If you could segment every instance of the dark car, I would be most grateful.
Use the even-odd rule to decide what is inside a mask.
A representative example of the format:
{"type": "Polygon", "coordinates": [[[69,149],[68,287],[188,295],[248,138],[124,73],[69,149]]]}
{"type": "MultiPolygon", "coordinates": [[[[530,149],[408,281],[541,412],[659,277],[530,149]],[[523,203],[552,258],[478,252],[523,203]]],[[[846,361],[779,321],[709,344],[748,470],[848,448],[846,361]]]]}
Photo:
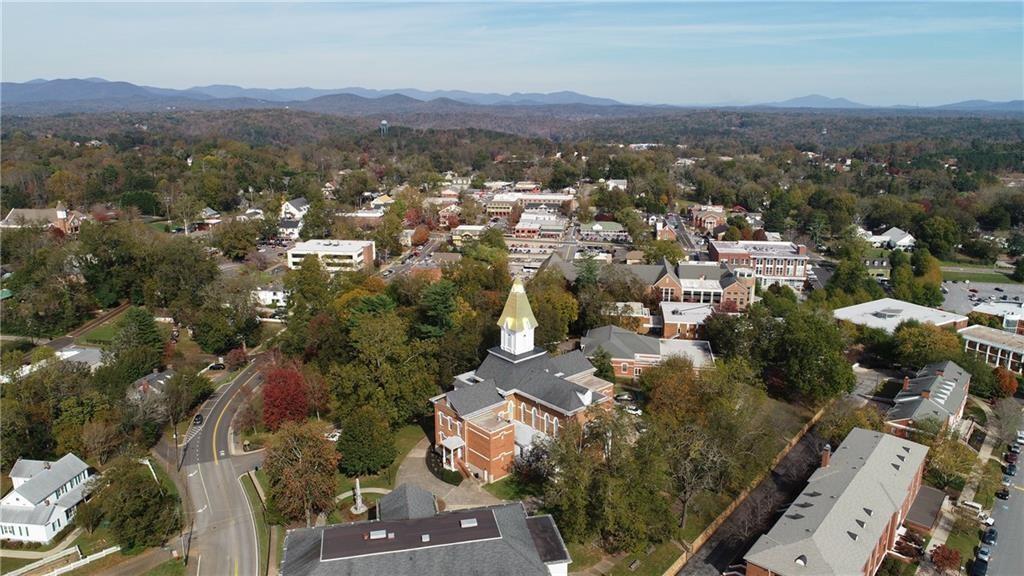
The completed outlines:
{"type": "Polygon", "coordinates": [[[209,370],[220,371],[218,370],[223,370],[226,368],[225,364],[221,363],[217,362],[219,363],[214,363],[209,366],[209,370]]]}
{"type": "Polygon", "coordinates": [[[194,416],[193,421],[193,425],[197,426],[201,426],[204,422],[204,418],[202,414],[198,413],[194,416]]]}
{"type": "Polygon", "coordinates": [[[971,576],[986,576],[988,569],[988,562],[980,559],[974,559],[971,570],[971,576]]]}
{"type": "Polygon", "coordinates": [[[1017,463],[1019,458],[1019,454],[1012,452],[1007,452],[1005,455],[1005,459],[1007,463],[1017,463]]]}
{"type": "Polygon", "coordinates": [[[998,292],[1002,292],[1005,290],[1002,288],[997,286],[993,289],[998,292]]]}
{"type": "Polygon", "coordinates": [[[994,545],[997,543],[998,533],[995,528],[988,528],[985,532],[981,540],[983,544],[990,545],[994,545]]]}
{"type": "Polygon", "coordinates": [[[1010,476],[1015,476],[1017,472],[1017,465],[1015,464],[1008,464],[1006,467],[1006,474],[1010,476]]]}
{"type": "Polygon", "coordinates": [[[1003,488],[994,494],[996,497],[1002,500],[1008,500],[1010,497],[1010,490],[1007,488],[1003,488]]]}

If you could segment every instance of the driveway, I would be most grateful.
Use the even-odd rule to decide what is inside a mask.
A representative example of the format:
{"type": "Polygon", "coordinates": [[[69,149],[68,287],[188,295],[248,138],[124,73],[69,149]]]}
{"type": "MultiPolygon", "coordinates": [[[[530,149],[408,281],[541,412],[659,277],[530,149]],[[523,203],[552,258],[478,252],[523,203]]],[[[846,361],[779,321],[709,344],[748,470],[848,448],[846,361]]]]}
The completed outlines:
{"type": "Polygon", "coordinates": [[[427,490],[445,502],[448,509],[452,509],[487,506],[503,502],[483,489],[482,485],[473,479],[466,479],[458,486],[453,486],[438,479],[429,471],[426,465],[426,456],[430,446],[429,438],[423,438],[409,453],[400,465],[396,478],[395,486],[406,483],[416,485],[427,490]]]}

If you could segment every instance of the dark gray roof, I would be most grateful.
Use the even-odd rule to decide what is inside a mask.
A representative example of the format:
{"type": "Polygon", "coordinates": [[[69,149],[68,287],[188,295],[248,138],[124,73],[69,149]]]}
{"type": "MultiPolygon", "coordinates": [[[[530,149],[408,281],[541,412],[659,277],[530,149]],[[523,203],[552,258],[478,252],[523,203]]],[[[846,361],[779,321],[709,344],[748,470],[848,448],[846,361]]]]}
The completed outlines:
{"type": "MultiPolygon", "coordinates": [[[[528,526],[526,512],[521,502],[504,505],[443,513],[430,518],[399,521],[372,521],[289,531],[286,538],[284,556],[280,572],[282,576],[352,576],[361,575],[416,576],[436,575],[467,576],[484,573],[495,576],[548,575],[549,571],[538,550],[537,537],[544,538],[541,531],[536,537],[528,526]],[[363,539],[363,534],[383,529],[396,535],[382,542],[363,539]],[[478,519],[478,527],[464,528],[450,525],[468,515],[478,519]],[[321,561],[322,551],[336,558],[329,561],[321,561]],[[422,535],[436,533],[428,542],[423,542],[422,535]],[[461,530],[471,531],[463,537],[458,537],[461,530]],[[489,527],[493,524],[497,528],[496,533],[489,527]]],[[[546,557],[554,546],[543,540],[546,557]]]]}
{"type": "Polygon", "coordinates": [[[296,220],[282,219],[277,226],[280,228],[290,229],[293,228],[300,228],[300,222],[296,220]]]}
{"type": "Polygon", "coordinates": [[[561,562],[571,562],[571,558],[558,529],[551,515],[527,517],[526,522],[541,560],[546,563],[561,562]]]}
{"type": "Polygon", "coordinates": [[[301,209],[309,205],[308,200],[304,197],[300,197],[290,200],[288,203],[292,206],[297,209],[301,209]]]}
{"type": "Polygon", "coordinates": [[[502,402],[504,398],[497,392],[495,381],[491,379],[482,379],[482,381],[470,384],[455,380],[456,387],[446,395],[449,404],[461,415],[465,416],[502,402]]]}
{"type": "Polygon", "coordinates": [[[952,361],[945,361],[925,366],[918,374],[916,378],[910,379],[908,389],[899,391],[894,399],[894,406],[885,414],[888,421],[908,419],[919,420],[934,418],[944,423],[953,414],[957,412],[963,403],[968,391],[971,377],[965,370],[952,361]],[[923,393],[927,393],[928,397],[924,398],[923,393]]]}
{"type": "Polygon", "coordinates": [[[556,373],[560,373],[567,377],[573,376],[587,371],[594,370],[594,367],[586,357],[581,350],[573,350],[573,351],[550,358],[551,362],[555,367],[557,371],[556,373]]]}
{"type": "Polygon", "coordinates": [[[681,279],[687,279],[696,280],[702,278],[714,280],[716,279],[720,280],[725,277],[731,275],[729,268],[725,263],[720,263],[716,266],[712,266],[705,263],[681,262],[676,267],[676,276],[681,279]]]}
{"type": "Polygon", "coordinates": [[[557,252],[552,252],[548,259],[542,264],[541,269],[551,268],[560,272],[565,279],[570,283],[574,283],[579,275],[574,263],[568,262],[557,252]]]}
{"type": "Polygon", "coordinates": [[[377,503],[378,518],[382,520],[403,520],[417,518],[425,518],[433,516],[437,513],[436,501],[430,492],[418,486],[411,484],[402,484],[390,493],[380,498],[377,503]]]}
{"type": "Polygon", "coordinates": [[[907,514],[906,521],[930,528],[934,526],[941,512],[941,508],[946,496],[944,492],[933,487],[922,485],[918,493],[907,514]]]}
{"type": "Polygon", "coordinates": [[[637,264],[633,265],[625,265],[626,269],[637,277],[646,284],[651,285],[658,281],[668,272],[670,268],[663,264],[648,265],[646,264],[637,264]]]}
{"type": "MultiPolygon", "coordinates": [[[[583,402],[581,395],[586,396],[590,389],[555,375],[564,371],[553,361],[551,356],[545,352],[528,359],[515,362],[509,360],[500,348],[493,348],[475,372],[476,377],[493,380],[496,384],[497,388],[506,392],[514,389],[567,413],[571,413],[584,408],[588,405],[583,402]]],[[[604,396],[594,393],[592,402],[600,400],[604,396]]],[[[571,358],[565,363],[575,363],[575,359],[571,358]]]]}
{"type": "Polygon", "coordinates": [[[609,325],[589,330],[581,340],[581,349],[589,356],[602,349],[613,358],[633,358],[635,354],[660,355],[660,342],[657,338],[639,335],[631,331],[613,325],[609,325]]]}

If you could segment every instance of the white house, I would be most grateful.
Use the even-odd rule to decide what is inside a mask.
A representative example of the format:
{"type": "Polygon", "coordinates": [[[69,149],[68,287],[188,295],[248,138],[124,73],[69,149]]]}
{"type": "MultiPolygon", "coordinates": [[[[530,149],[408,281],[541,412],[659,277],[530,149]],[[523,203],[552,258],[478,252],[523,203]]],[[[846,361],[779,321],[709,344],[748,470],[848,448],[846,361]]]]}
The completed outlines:
{"type": "Polygon", "coordinates": [[[261,306],[271,308],[283,307],[287,305],[287,294],[282,285],[271,285],[264,287],[258,287],[252,291],[252,295],[256,303],[261,306]]]}
{"type": "Polygon", "coordinates": [[[914,237],[911,234],[896,227],[892,227],[881,234],[876,235],[858,226],[857,235],[865,240],[876,248],[884,248],[892,250],[896,250],[909,251],[913,250],[916,242],[914,237]]]}
{"type": "Polygon", "coordinates": [[[13,486],[12,490],[0,500],[0,539],[24,542],[46,543],[72,522],[78,505],[84,498],[87,479],[91,476],[88,465],[73,454],[69,453],[55,462],[19,459],[11,469],[10,476],[13,486]]]}
{"type": "Polygon", "coordinates": [[[277,233],[278,238],[293,240],[298,239],[302,228],[303,223],[302,220],[283,219],[279,221],[277,233]]]}
{"type": "Polygon", "coordinates": [[[309,209],[309,203],[305,197],[300,197],[288,201],[282,204],[280,211],[280,218],[283,220],[302,220],[309,209]]]}
{"type": "Polygon", "coordinates": [[[371,208],[376,209],[385,210],[395,203],[395,200],[387,194],[385,194],[375,198],[370,202],[371,208]]]}

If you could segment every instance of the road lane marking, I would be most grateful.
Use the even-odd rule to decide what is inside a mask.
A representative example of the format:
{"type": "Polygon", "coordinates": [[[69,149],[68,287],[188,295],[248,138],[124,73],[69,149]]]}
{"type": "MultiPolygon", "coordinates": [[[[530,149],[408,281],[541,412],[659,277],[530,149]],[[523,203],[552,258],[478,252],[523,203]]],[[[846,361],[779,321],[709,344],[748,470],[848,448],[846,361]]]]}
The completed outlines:
{"type": "MultiPolygon", "coordinates": [[[[248,508],[249,512],[249,519],[252,525],[253,533],[253,539],[257,556],[257,570],[258,572],[259,566],[260,550],[256,527],[256,521],[253,509],[247,492],[242,484],[241,477],[246,475],[249,473],[243,473],[237,477],[237,481],[248,508]]],[[[250,477],[254,490],[259,498],[259,491],[255,485],[256,480],[250,477]]],[[[236,575],[237,573],[237,560],[236,562],[236,575]]],[[[269,533],[269,526],[268,528],[268,535],[269,533]]]]}
{"type": "Polygon", "coordinates": [[[234,560],[234,576],[238,576],[238,561],[236,557],[234,560]]]}
{"type": "Polygon", "coordinates": [[[210,500],[202,471],[201,464],[197,464],[198,469],[205,496],[206,496],[208,506],[213,504],[210,500]]]}
{"type": "Polygon", "coordinates": [[[201,509],[197,510],[196,513],[201,513],[205,511],[208,507],[208,505],[204,505],[201,509]]]}
{"type": "Polygon", "coordinates": [[[259,375],[258,369],[253,375],[248,378],[245,382],[240,384],[224,404],[219,413],[214,426],[211,441],[211,446],[215,464],[219,463],[219,458],[216,443],[219,426],[227,408],[241,390],[246,385],[259,375]]]}

